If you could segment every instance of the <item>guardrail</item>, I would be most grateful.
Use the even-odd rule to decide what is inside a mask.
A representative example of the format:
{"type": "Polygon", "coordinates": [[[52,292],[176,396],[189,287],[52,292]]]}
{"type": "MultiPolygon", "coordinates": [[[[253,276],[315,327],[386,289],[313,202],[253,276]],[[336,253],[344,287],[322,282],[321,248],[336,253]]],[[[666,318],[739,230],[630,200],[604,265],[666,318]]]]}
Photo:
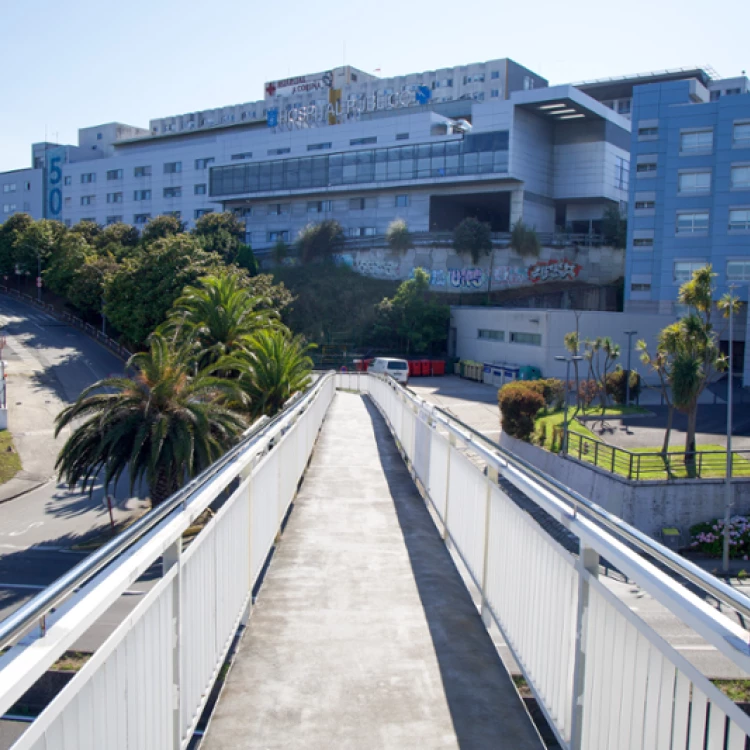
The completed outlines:
{"type": "MultiPolygon", "coordinates": [[[[632,481],[654,481],[688,477],[684,451],[670,451],[665,454],[636,452],[614,446],[573,432],[569,432],[564,453],[567,457],[576,459],[632,481]]],[[[703,450],[699,448],[695,455],[695,471],[694,478],[726,478],[727,468],[727,451],[715,450],[703,450]]],[[[733,449],[730,467],[730,477],[750,477],[750,450],[733,449]]]]}
{"type": "Polygon", "coordinates": [[[14,749],[31,748],[186,748],[237,630],[249,610],[253,590],[295,494],[336,386],[331,373],[320,378],[312,389],[271,421],[258,426],[241,444],[165,503],[83,562],[5,621],[0,628],[0,644],[18,641],[0,659],[0,715],[5,713],[22,695],[151,565],[161,560],[162,575],[142,600],[15,744],[14,749]],[[216,512],[185,550],[183,534],[212,504],[216,512]],[[29,630],[39,620],[44,627],[29,630]]]}
{"type": "Polygon", "coordinates": [[[57,319],[70,324],[83,331],[88,335],[97,340],[118,356],[126,361],[133,355],[130,351],[92,325],[67,312],[60,311],[52,305],[38,300],[31,296],[0,284],[0,292],[20,300],[37,308],[57,319]]]}
{"type": "Polygon", "coordinates": [[[675,575],[696,585],[747,618],[750,614],[750,600],[726,585],[451,417],[392,382],[372,376],[336,375],[338,385],[367,391],[385,418],[435,514],[436,523],[480,592],[483,620],[498,627],[563,748],[709,748],[741,750],[750,735],[750,717],[598,580],[600,555],[656,599],[696,633],[750,673],[748,633],[676,580],[675,575]],[[518,488],[578,538],[580,554],[573,556],[548,536],[530,516],[509,499],[498,483],[499,475],[518,488]],[[668,567],[674,576],[656,567],[651,558],[668,567]]]}

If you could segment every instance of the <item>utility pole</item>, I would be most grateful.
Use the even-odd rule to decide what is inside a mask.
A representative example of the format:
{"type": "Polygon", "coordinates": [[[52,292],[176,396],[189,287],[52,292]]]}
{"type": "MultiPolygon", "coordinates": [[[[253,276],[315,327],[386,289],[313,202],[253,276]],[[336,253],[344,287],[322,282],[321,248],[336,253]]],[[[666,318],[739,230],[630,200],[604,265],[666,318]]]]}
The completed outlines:
{"type": "Polygon", "coordinates": [[[568,431],[569,433],[568,422],[569,393],[570,375],[570,366],[573,361],[579,361],[583,359],[583,357],[578,355],[570,357],[566,357],[562,355],[558,355],[554,357],[556,360],[566,362],[565,400],[564,419],[564,430],[562,452],[567,454],[568,444],[568,431]]]}
{"type": "Polygon", "coordinates": [[[628,336],[628,350],[627,363],[626,386],[626,396],[625,405],[629,407],[630,397],[630,385],[631,363],[631,342],[632,336],[637,335],[637,331],[633,330],[623,332],[628,336]]]}
{"type": "MultiPolygon", "coordinates": [[[[729,556],[730,538],[729,534],[732,502],[732,487],[731,483],[732,463],[732,455],[731,451],[732,441],[732,416],[733,394],[733,325],[734,309],[730,303],[729,316],[728,355],[729,364],[728,369],[727,416],[726,472],[725,483],[725,506],[722,565],[723,572],[727,573],[729,569],[729,556]]],[[[732,297],[736,285],[730,283],[729,288],[730,298],[732,297]]]]}

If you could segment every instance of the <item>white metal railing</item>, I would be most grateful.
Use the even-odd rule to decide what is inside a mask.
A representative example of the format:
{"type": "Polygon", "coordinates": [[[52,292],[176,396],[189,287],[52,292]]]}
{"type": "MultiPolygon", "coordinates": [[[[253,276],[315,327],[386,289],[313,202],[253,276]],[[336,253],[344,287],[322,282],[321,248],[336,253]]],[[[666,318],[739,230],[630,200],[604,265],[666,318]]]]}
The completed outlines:
{"type": "MultiPolygon", "coordinates": [[[[93,566],[86,581],[86,561],[79,566],[80,587],[46,617],[46,631],[32,630],[0,658],[0,715],[5,713],[22,695],[155,561],[162,560],[162,576],[92,657],[15,743],[14,749],[140,748],[147,750],[187,747],[226,655],[251,602],[252,592],[295,494],[323,420],[335,392],[334,376],[323,375],[312,389],[254,436],[216,470],[202,475],[179,504],[103,567],[93,566]],[[183,533],[228,487],[234,490],[192,542],[183,550],[183,533]]],[[[23,629],[29,617],[46,610],[68,590],[62,586],[58,597],[45,599],[38,609],[32,601],[4,632],[6,637],[23,629]]],[[[75,588],[75,574],[66,585],[75,588]]]]}
{"type": "Polygon", "coordinates": [[[377,376],[337,376],[337,384],[368,393],[386,419],[436,515],[445,540],[454,549],[480,593],[483,620],[496,623],[563,748],[598,750],[616,748],[742,750],[750,733],[750,717],[597,579],[600,555],[606,559],[677,616],[695,632],[750,674],[749,633],[654,565],[631,545],[635,544],[746,615],[750,601],[599,508],[562,487],[393,382],[377,376]],[[518,487],[579,539],[579,554],[575,557],[551,538],[498,484],[498,474],[518,487]]]}

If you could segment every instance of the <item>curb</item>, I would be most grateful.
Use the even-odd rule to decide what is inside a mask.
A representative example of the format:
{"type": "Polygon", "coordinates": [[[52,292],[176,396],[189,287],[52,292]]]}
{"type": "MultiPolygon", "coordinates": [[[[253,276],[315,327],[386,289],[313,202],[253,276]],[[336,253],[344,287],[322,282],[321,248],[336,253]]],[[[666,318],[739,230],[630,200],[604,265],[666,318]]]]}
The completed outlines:
{"type": "Polygon", "coordinates": [[[8,497],[0,498],[0,505],[9,502],[25,495],[39,488],[44,486],[53,480],[46,480],[46,481],[37,483],[32,486],[17,493],[8,497]]]}

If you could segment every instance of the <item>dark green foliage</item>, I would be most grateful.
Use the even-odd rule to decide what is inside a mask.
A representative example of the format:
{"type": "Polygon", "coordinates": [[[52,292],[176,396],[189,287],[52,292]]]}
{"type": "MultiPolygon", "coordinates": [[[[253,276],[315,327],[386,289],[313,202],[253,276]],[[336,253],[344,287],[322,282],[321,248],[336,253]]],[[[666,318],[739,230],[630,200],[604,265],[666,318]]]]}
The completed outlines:
{"type": "Polygon", "coordinates": [[[99,250],[106,248],[111,245],[118,245],[127,248],[135,248],[140,240],[138,230],[133,226],[123,223],[115,223],[105,227],[96,235],[94,243],[95,247],[99,250]]]}
{"type": "Polygon", "coordinates": [[[177,218],[173,216],[163,215],[159,215],[148,221],[141,233],[141,242],[145,245],[149,244],[161,239],[165,239],[184,232],[184,224],[177,218]]]}
{"type": "Polygon", "coordinates": [[[67,298],[70,304],[86,319],[91,319],[100,314],[102,309],[105,285],[108,278],[120,269],[113,257],[91,257],[74,272],[67,292],[67,298]]]}
{"type": "Polygon", "coordinates": [[[608,206],[604,213],[602,221],[602,232],[604,243],[618,249],[624,249],[626,245],[627,229],[627,220],[621,213],[618,206],[608,206]]]}
{"type": "Polygon", "coordinates": [[[529,442],[534,431],[534,420],[537,414],[545,405],[544,397],[540,394],[538,386],[531,385],[535,381],[514,381],[503,386],[498,393],[498,399],[502,422],[502,429],[513,437],[529,442]]]}
{"type": "Polygon", "coordinates": [[[101,230],[97,222],[84,220],[79,222],[69,230],[72,233],[81,235],[89,245],[95,245],[100,234],[101,234],[101,230]]]}
{"type": "Polygon", "coordinates": [[[34,224],[34,220],[27,214],[23,213],[17,213],[8,218],[4,223],[0,224],[0,273],[7,275],[14,273],[17,257],[17,250],[21,238],[28,228],[34,224]]]}
{"type": "Polygon", "coordinates": [[[489,254],[492,248],[490,225],[472,217],[468,217],[459,224],[454,231],[453,245],[457,253],[470,255],[474,263],[478,263],[481,256],[489,254]]]}
{"type": "Polygon", "coordinates": [[[301,230],[295,242],[296,248],[303,263],[328,259],[343,248],[344,240],[344,232],[339,222],[333,219],[327,219],[318,223],[310,223],[301,230]]]}
{"type": "Polygon", "coordinates": [[[527,226],[519,219],[515,224],[512,229],[510,244],[511,248],[517,252],[521,257],[538,257],[541,249],[541,244],[535,229],[527,226]]]}
{"type": "Polygon", "coordinates": [[[259,265],[251,247],[243,244],[239,247],[234,261],[237,266],[246,270],[252,277],[259,273],[259,265]]]}
{"type": "Polygon", "coordinates": [[[198,219],[192,233],[199,241],[204,250],[218,254],[227,263],[235,262],[244,242],[246,231],[244,222],[238,219],[234,213],[228,212],[206,214],[198,219]]]}
{"type": "Polygon", "coordinates": [[[405,220],[398,218],[389,223],[386,233],[386,240],[390,248],[395,252],[404,253],[412,247],[412,237],[405,220]]]}
{"type": "MultiPolygon", "coordinates": [[[[607,376],[606,383],[607,392],[613,399],[616,404],[625,405],[627,391],[626,384],[626,371],[620,367],[607,376]]],[[[639,374],[634,370],[630,370],[630,396],[631,400],[635,400],[639,395],[641,387],[641,382],[639,374]]]]}

